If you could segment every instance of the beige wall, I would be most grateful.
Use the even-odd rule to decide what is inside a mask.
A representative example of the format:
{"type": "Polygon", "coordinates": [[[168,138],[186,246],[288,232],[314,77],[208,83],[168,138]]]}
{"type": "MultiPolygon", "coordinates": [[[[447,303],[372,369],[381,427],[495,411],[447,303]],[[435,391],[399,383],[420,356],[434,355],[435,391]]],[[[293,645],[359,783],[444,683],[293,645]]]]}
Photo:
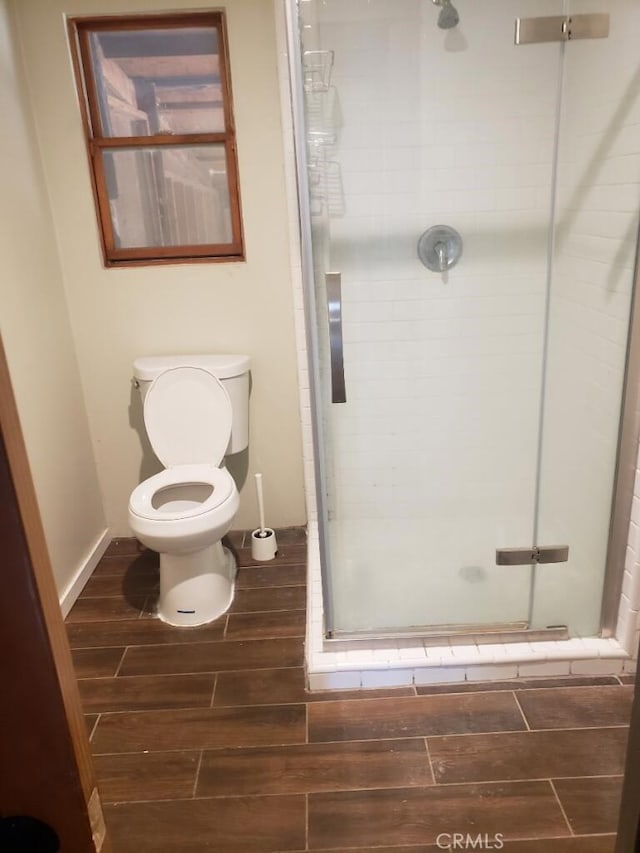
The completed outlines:
{"type": "Polygon", "coordinates": [[[0,255],[3,264],[0,279],[0,302],[1,330],[58,590],[62,595],[106,528],[67,310],[50,209],[26,104],[20,64],[15,52],[6,0],[0,0],[0,111],[3,127],[0,138],[0,255]]]}
{"type": "Polygon", "coordinates": [[[55,220],[66,289],[107,518],[115,535],[128,535],[127,508],[129,493],[142,477],[157,469],[140,442],[140,408],[130,386],[131,364],[136,355],[178,352],[246,352],[252,357],[251,439],[247,479],[235,527],[252,527],[257,523],[251,473],[261,470],[264,475],[268,521],[272,526],[304,523],[304,511],[292,296],[287,237],[287,219],[272,0],[230,0],[226,3],[246,246],[247,263],[208,264],[106,270],[102,266],[85,152],[64,27],[63,14],[93,14],[203,7],[211,5],[197,0],[137,0],[21,0],[15,3],[43,162],[55,220]]]}

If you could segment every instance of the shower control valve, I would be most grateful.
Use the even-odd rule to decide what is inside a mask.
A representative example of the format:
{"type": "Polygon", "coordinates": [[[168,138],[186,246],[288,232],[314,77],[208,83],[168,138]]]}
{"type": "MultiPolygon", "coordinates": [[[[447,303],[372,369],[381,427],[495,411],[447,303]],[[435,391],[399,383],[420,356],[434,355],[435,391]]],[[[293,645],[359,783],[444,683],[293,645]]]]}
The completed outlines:
{"type": "Polygon", "coordinates": [[[462,254],[462,238],[456,230],[450,226],[444,225],[435,225],[424,232],[419,239],[417,247],[419,260],[431,271],[444,273],[458,262],[462,254]]]}

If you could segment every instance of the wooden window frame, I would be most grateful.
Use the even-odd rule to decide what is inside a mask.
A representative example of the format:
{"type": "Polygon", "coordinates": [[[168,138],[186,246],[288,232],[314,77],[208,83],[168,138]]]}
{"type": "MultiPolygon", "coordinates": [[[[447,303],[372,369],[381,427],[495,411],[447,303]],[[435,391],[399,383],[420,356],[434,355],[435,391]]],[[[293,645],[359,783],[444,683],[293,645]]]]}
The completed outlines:
{"type": "Polygon", "coordinates": [[[162,264],[241,261],[245,260],[238,171],[236,137],[233,113],[225,13],[220,11],[161,14],[142,14],[122,16],[70,17],[67,23],[75,78],[84,129],[104,263],[105,267],[117,267],[162,264]],[[104,136],[96,83],[92,66],[90,44],[90,33],[103,31],[192,28],[198,26],[216,28],[218,35],[218,56],[225,132],[206,133],[160,134],[141,136],[104,136]],[[221,143],[225,149],[232,235],[231,243],[133,247],[118,249],[112,222],[103,157],[104,152],[135,148],[163,148],[221,143]]]}

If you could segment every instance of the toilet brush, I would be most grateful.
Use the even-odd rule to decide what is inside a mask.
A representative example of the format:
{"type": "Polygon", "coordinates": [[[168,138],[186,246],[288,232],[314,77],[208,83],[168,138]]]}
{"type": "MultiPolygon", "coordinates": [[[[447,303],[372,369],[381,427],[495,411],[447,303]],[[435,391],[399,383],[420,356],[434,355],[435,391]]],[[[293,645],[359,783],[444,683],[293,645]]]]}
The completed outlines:
{"type": "Polygon", "coordinates": [[[265,526],[264,511],[264,504],[262,482],[262,473],[255,474],[256,487],[259,515],[260,527],[252,532],[251,537],[251,552],[253,560],[261,562],[273,559],[275,557],[277,550],[276,538],[274,530],[265,526]]]}

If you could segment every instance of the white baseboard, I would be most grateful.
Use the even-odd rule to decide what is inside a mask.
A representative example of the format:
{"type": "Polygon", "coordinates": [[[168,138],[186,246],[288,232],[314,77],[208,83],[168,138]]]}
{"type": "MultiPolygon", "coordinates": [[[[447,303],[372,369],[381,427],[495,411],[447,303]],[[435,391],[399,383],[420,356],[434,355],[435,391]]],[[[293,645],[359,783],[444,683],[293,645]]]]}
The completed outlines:
{"type": "Polygon", "coordinates": [[[107,527],[98,538],[86,558],[77,569],[73,578],[64,590],[60,596],[60,604],[64,619],[67,616],[106,550],[111,540],[110,530],[107,527]]]}

